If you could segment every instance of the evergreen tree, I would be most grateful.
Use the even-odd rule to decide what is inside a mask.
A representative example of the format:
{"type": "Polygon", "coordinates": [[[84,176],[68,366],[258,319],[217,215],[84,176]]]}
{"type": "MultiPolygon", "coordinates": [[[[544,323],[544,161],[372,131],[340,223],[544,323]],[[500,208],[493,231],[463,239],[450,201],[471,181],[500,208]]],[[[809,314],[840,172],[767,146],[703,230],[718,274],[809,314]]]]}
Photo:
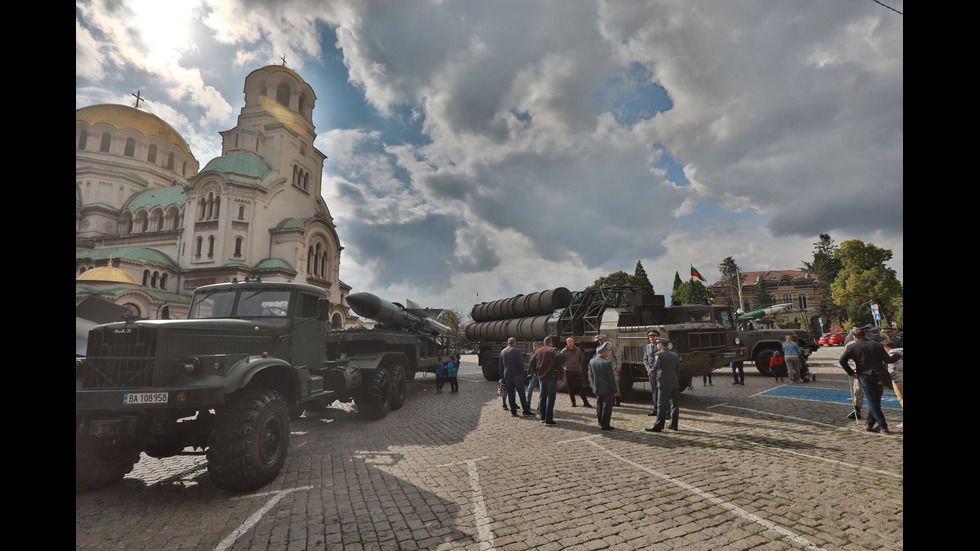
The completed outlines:
{"type": "Polygon", "coordinates": [[[724,283],[728,290],[730,298],[727,304],[737,309],[743,307],[739,302],[740,295],[741,275],[741,269],[730,255],[724,259],[718,267],[721,277],[720,281],[724,283]]]}
{"type": "Polygon", "coordinates": [[[672,288],[672,290],[676,290],[683,282],[679,275],[679,273],[675,271],[675,276],[672,288]]]}
{"type": "Polygon", "coordinates": [[[834,321],[841,326],[844,320],[844,309],[836,304],[832,295],[832,286],[841,268],[841,261],[836,254],[837,246],[828,234],[820,234],[818,242],[814,243],[814,248],[812,262],[803,262],[803,270],[815,276],[814,290],[820,297],[818,306],[822,316],[826,321],[827,327],[820,330],[828,329],[830,324],[834,321]]]}
{"type": "Polygon", "coordinates": [[[640,261],[638,260],[635,267],[634,276],[636,282],[640,287],[643,294],[651,295],[655,294],[652,284],[649,280],[648,276],[640,261]]]}
{"type": "Polygon", "coordinates": [[[760,309],[775,304],[776,300],[775,296],[770,291],[768,284],[764,278],[760,277],[757,282],[755,288],[755,292],[753,296],[754,309],[760,309]]]}

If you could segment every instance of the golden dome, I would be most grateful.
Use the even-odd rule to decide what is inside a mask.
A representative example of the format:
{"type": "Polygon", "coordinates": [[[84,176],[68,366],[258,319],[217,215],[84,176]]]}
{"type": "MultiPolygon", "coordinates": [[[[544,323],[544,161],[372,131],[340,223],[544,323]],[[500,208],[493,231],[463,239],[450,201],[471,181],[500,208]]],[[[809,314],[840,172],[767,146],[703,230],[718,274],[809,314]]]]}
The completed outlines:
{"type": "Polygon", "coordinates": [[[112,266],[112,259],[110,256],[108,265],[104,267],[98,267],[90,269],[77,276],[76,281],[83,281],[104,282],[140,285],[137,281],[131,274],[120,268],[116,268],[112,266]]]}
{"type": "Polygon", "coordinates": [[[133,129],[139,132],[145,137],[155,136],[159,137],[169,144],[175,145],[186,153],[192,156],[191,152],[186,142],[174,128],[162,119],[148,112],[128,106],[115,104],[99,104],[76,109],[76,121],[83,121],[93,126],[99,123],[110,124],[118,130],[127,129],[133,129]]]}

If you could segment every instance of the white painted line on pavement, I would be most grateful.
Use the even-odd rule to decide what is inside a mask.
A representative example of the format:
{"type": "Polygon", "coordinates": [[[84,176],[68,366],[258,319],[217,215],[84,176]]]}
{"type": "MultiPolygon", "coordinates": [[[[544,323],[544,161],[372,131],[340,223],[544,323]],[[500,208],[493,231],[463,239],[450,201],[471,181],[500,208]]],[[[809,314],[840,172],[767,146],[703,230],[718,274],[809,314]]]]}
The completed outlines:
{"type": "Polygon", "coordinates": [[[290,493],[296,491],[311,489],[314,486],[305,486],[274,492],[269,492],[237,497],[231,499],[247,499],[271,494],[273,497],[261,508],[244,521],[241,526],[234,531],[215,547],[215,551],[222,551],[231,547],[237,540],[241,536],[257,524],[264,514],[270,510],[284,497],[290,493]]]}
{"type": "Polygon", "coordinates": [[[742,518],[760,525],[767,529],[775,531],[783,535],[807,549],[816,550],[823,550],[820,547],[793,531],[766,520],[735,505],[727,502],[712,494],[682,481],[675,479],[621,456],[597,443],[591,438],[582,440],[611,456],[634,467],[693,493],[710,502],[742,518]]]}
{"type": "Polygon", "coordinates": [[[438,467],[443,467],[456,464],[466,464],[473,496],[474,515],[478,532],[480,549],[486,551],[491,551],[495,549],[494,544],[493,535],[490,525],[491,520],[488,515],[482,493],[482,489],[479,482],[479,474],[476,466],[476,462],[490,457],[484,456],[479,458],[457,462],[447,463],[438,467]]]}

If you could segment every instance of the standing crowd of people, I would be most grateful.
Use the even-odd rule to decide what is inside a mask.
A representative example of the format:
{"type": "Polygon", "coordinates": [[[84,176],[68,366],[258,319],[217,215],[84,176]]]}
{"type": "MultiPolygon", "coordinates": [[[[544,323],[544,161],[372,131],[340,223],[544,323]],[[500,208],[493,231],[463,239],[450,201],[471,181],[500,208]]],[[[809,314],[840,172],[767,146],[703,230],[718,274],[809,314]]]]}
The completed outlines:
{"type": "MultiPolygon", "coordinates": [[[[533,343],[533,352],[528,362],[530,377],[528,385],[524,387],[524,356],[513,336],[499,355],[500,393],[504,410],[509,409],[512,416],[518,416],[518,402],[523,416],[533,416],[532,398],[536,390],[539,396],[537,415],[542,424],[555,426],[554,412],[559,380],[564,378],[572,408],[577,406],[577,397],[584,407],[594,407],[589,401],[588,383],[595,397],[596,419],[601,430],[614,430],[611,421],[613,406],[620,406],[622,358],[616,345],[601,334],[596,337],[595,356],[584,366],[584,353],[571,337],[566,340],[566,346],[560,350],[555,347],[552,337],[533,343]]],[[[891,434],[881,408],[884,385],[891,385],[903,409],[903,336],[894,328],[886,329],[883,337],[877,327],[854,328],[849,334],[839,364],[849,376],[853,407],[848,419],[862,419],[862,406],[866,397],[868,403],[865,431],[891,434]]],[[[652,393],[653,410],[648,414],[656,419],[645,431],[661,433],[664,429],[679,430],[679,398],[682,385],[690,386],[692,381],[681,381],[679,376],[680,358],[670,347],[670,341],[654,330],[649,331],[643,359],[652,393]]],[[[775,381],[782,383],[787,376],[792,384],[804,380],[805,369],[800,348],[794,337],[787,335],[781,349],[774,353],[770,365],[775,381]]],[[[744,385],[744,364],[740,361],[730,364],[735,385],[744,385]]],[[[453,369],[451,379],[454,391],[458,390],[453,369]]],[[[712,378],[704,376],[704,386],[712,385],[712,378]]],[[[437,390],[441,391],[442,383],[437,371],[437,390]]]]}

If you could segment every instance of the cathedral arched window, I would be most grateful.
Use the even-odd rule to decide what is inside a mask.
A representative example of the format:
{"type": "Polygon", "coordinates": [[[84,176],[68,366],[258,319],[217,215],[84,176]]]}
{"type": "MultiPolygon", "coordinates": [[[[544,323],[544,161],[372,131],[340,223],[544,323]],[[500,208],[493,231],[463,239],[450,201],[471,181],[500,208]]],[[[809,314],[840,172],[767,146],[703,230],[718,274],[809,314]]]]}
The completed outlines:
{"type": "Polygon", "coordinates": [[[87,131],[83,130],[80,134],[77,150],[85,150],[87,146],[87,131]]]}
{"type": "Polygon", "coordinates": [[[172,153],[171,151],[168,155],[164,168],[171,170],[174,168],[174,160],[175,160],[173,151],[172,153]]]}
{"type": "Polygon", "coordinates": [[[239,258],[242,256],[243,240],[242,236],[235,239],[235,244],[234,257],[239,258]]]}
{"type": "Polygon", "coordinates": [[[808,296],[804,293],[799,293],[797,297],[797,302],[800,309],[806,309],[808,306],[808,296]]]}
{"type": "Polygon", "coordinates": [[[199,201],[199,220],[204,220],[206,216],[207,203],[205,198],[201,197],[199,201]]]}
{"type": "Polygon", "coordinates": [[[142,286],[147,287],[145,286],[149,286],[150,272],[148,269],[144,270],[142,280],[142,286]]]}
{"type": "Polygon", "coordinates": [[[787,303],[791,303],[793,302],[793,298],[791,293],[784,293],[782,296],[782,302],[787,303]]]}
{"type": "Polygon", "coordinates": [[[157,151],[157,147],[155,144],[151,144],[148,149],[147,162],[152,163],[156,163],[157,151]]]}
{"type": "Polygon", "coordinates": [[[101,139],[100,148],[100,152],[109,152],[111,143],[111,135],[107,132],[102,135],[101,139]]]}
{"type": "Polygon", "coordinates": [[[276,101],[285,107],[290,108],[290,103],[291,89],[287,83],[284,82],[279,84],[277,88],[276,95],[276,101]]]}
{"type": "Polygon", "coordinates": [[[135,151],[136,142],[134,138],[127,138],[125,143],[124,156],[129,157],[134,157],[135,151]]]}
{"type": "Polygon", "coordinates": [[[158,280],[159,272],[153,272],[151,279],[151,287],[156,288],[158,280]]]}
{"type": "Polygon", "coordinates": [[[216,219],[220,217],[220,205],[221,203],[220,196],[216,196],[214,202],[214,218],[216,219]]]}
{"type": "Polygon", "coordinates": [[[207,197],[207,213],[206,218],[210,219],[213,217],[214,209],[214,193],[209,193],[207,197]]]}
{"type": "Polygon", "coordinates": [[[199,258],[201,256],[202,252],[203,238],[201,237],[197,237],[195,247],[195,256],[199,258]]]}
{"type": "Polygon", "coordinates": [[[309,180],[310,174],[305,172],[303,184],[303,189],[308,191],[309,189],[309,180]]]}
{"type": "Polygon", "coordinates": [[[245,207],[243,206],[239,206],[238,213],[238,219],[240,220],[244,220],[245,211],[245,207]]]}
{"type": "Polygon", "coordinates": [[[164,273],[160,275],[160,284],[159,288],[162,290],[166,290],[166,286],[168,278],[168,274],[164,273]]]}
{"type": "Polygon", "coordinates": [[[296,185],[297,179],[298,168],[295,164],[293,167],[292,183],[296,185]]]}
{"type": "Polygon", "coordinates": [[[214,236],[209,236],[208,241],[208,257],[213,257],[214,255],[214,250],[215,240],[214,236]]]}

